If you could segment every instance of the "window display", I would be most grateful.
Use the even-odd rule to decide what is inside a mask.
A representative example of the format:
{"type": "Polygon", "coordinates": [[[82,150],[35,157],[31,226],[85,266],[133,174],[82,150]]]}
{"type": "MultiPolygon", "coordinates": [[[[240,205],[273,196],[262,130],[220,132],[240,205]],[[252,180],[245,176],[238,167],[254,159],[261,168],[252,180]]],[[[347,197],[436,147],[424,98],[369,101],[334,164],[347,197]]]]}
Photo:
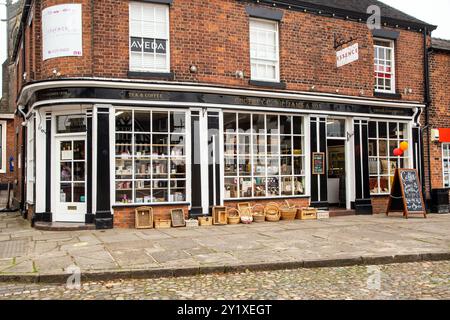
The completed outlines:
{"type": "Polygon", "coordinates": [[[116,203],[144,203],[181,202],[186,201],[186,138],[185,134],[186,112],[123,110],[116,110],[116,203]]]}
{"type": "Polygon", "coordinates": [[[234,113],[226,112],[224,116],[224,153],[225,175],[225,199],[272,197],[296,196],[305,194],[305,164],[303,118],[299,116],[243,113],[234,113]]]}
{"type": "Polygon", "coordinates": [[[446,188],[450,188],[450,144],[443,144],[443,173],[444,187],[446,188]]]}

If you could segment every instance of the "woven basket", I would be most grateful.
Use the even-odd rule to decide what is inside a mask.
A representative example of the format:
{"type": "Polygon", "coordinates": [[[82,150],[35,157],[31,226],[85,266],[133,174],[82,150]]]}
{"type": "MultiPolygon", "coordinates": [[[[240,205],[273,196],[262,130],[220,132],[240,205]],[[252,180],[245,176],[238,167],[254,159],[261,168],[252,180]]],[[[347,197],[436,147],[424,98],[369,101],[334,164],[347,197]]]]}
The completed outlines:
{"type": "Polygon", "coordinates": [[[266,221],[272,222],[276,222],[280,221],[281,216],[278,204],[274,203],[270,203],[266,205],[265,209],[265,213],[266,221]]]}
{"type": "Polygon", "coordinates": [[[280,207],[281,220],[288,220],[290,221],[295,220],[297,213],[297,208],[294,206],[290,205],[288,201],[286,199],[286,205],[281,208],[280,207]]]}
{"type": "Polygon", "coordinates": [[[227,211],[227,221],[229,225],[236,225],[240,223],[241,219],[239,210],[233,208],[229,208],[227,211]]]}
{"type": "Polygon", "coordinates": [[[253,216],[253,220],[256,224],[257,223],[265,222],[266,217],[265,214],[265,207],[259,203],[252,208],[253,216]]]}

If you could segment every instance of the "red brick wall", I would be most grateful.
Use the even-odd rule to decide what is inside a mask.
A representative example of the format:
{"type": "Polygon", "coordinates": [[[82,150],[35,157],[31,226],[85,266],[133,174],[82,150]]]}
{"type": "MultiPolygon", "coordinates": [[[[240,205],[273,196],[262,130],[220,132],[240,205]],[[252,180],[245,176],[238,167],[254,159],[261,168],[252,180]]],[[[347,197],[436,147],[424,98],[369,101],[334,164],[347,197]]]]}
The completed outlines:
{"type": "MultiPolygon", "coordinates": [[[[114,228],[135,228],[135,209],[138,207],[114,207],[114,228]]],[[[159,219],[170,219],[170,211],[173,209],[183,209],[185,213],[185,217],[188,218],[188,206],[172,205],[174,206],[150,206],[153,210],[154,220],[159,219]]]]}
{"type": "MultiPolygon", "coordinates": [[[[365,23],[348,21],[283,9],[284,17],[280,25],[280,45],[281,79],[287,82],[287,90],[309,90],[312,85],[316,86],[316,91],[334,93],[339,89],[339,93],[373,97],[373,39],[365,23]],[[336,54],[334,48],[334,33],[343,37],[356,37],[360,47],[360,60],[351,64],[340,68],[336,68],[336,54]]],[[[174,0],[170,8],[171,68],[177,81],[185,81],[249,87],[248,81],[250,76],[249,39],[249,20],[245,10],[247,3],[233,0],[215,0],[211,1],[195,0],[186,1],[174,0]],[[236,70],[244,70],[245,79],[236,79],[235,74],[236,70]],[[195,64],[198,68],[198,73],[194,74],[189,71],[190,64],[195,64]]],[[[36,64],[36,78],[45,79],[53,76],[52,71],[56,68],[65,77],[95,76],[100,77],[126,78],[129,64],[128,2],[116,0],[91,1],[87,0],[74,0],[73,3],[83,3],[83,57],[69,57],[52,59],[36,64]]],[[[396,44],[397,89],[403,94],[403,100],[423,101],[423,46],[422,33],[400,30],[400,37],[396,44]],[[405,88],[413,88],[413,94],[404,94],[405,88]]],[[[33,27],[35,31],[36,61],[41,61],[40,11],[48,6],[68,2],[64,0],[43,0],[37,2],[33,27]]]]}
{"type": "MultiPolygon", "coordinates": [[[[429,122],[430,120],[430,129],[446,128],[450,128],[450,97],[449,93],[450,83],[450,52],[445,53],[445,52],[438,51],[430,54],[430,67],[431,97],[432,102],[431,104],[429,122]]],[[[442,144],[438,142],[430,142],[430,149],[431,153],[430,162],[428,161],[427,139],[424,139],[426,164],[430,163],[431,171],[431,182],[432,188],[443,188],[443,175],[442,144]]],[[[430,178],[428,168],[425,170],[427,182],[430,178]]],[[[427,185],[427,192],[428,188],[428,182],[427,185]]]]}
{"type": "Polygon", "coordinates": [[[372,196],[372,200],[373,212],[375,214],[384,214],[386,213],[389,199],[389,196],[372,196]]]}
{"type": "MultiPolygon", "coordinates": [[[[14,152],[14,138],[15,134],[14,121],[13,119],[9,120],[4,120],[7,121],[6,138],[6,146],[3,146],[3,148],[6,148],[6,157],[4,165],[5,170],[6,168],[6,173],[0,173],[0,183],[4,184],[5,183],[10,183],[14,182],[14,172],[10,171],[9,159],[11,156],[15,157],[14,152]]],[[[15,161],[15,164],[17,164],[17,161],[15,161]]],[[[1,117],[0,120],[2,120],[1,117]]]]}

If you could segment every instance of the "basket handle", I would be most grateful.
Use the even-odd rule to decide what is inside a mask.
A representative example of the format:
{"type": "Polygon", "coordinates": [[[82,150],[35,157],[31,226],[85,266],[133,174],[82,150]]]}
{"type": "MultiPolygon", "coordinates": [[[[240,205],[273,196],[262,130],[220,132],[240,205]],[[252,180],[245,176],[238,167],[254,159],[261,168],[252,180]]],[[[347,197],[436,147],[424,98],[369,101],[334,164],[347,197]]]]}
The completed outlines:
{"type": "Polygon", "coordinates": [[[238,217],[241,217],[241,214],[239,210],[235,208],[227,208],[227,215],[230,215],[230,212],[236,212],[238,217]]]}
{"type": "Polygon", "coordinates": [[[260,208],[261,209],[262,207],[262,211],[257,212],[260,213],[264,213],[265,208],[264,205],[260,204],[258,204],[254,205],[251,209],[252,209],[252,215],[255,215],[255,210],[256,208],[260,208]]]}

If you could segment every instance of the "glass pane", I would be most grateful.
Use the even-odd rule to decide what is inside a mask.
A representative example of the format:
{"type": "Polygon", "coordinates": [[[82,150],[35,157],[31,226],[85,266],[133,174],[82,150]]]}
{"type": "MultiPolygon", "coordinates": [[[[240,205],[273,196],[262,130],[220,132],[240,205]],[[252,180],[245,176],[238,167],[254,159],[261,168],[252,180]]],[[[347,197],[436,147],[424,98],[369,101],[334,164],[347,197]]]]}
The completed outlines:
{"type": "Polygon", "coordinates": [[[399,148],[399,143],[396,139],[396,141],[390,141],[389,144],[389,154],[392,158],[394,155],[394,150],[397,148],[399,148]]]}
{"type": "Polygon", "coordinates": [[[60,181],[72,181],[72,163],[70,162],[61,162],[60,167],[60,181]]]}
{"type": "Polygon", "coordinates": [[[172,178],[182,179],[186,178],[186,163],[184,159],[178,159],[172,158],[172,161],[170,161],[170,174],[172,178]]]}
{"type": "Polygon", "coordinates": [[[276,154],[280,154],[280,141],[278,136],[268,136],[267,139],[267,153],[275,155],[276,154]]]}
{"type": "Polygon", "coordinates": [[[167,160],[159,159],[154,159],[152,169],[153,167],[153,177],[156,178],[168,178],[168,162],[167,160]]]}
{"type": "Polygon", "coordinates": [[[237,157],[225,157],[224,162],[225,172],[225,176],[237,176],[237,157]]]}
{"type": "Polygon", "coordinates": [[[168,200],[168,187],[169,185],[167,180],[162,180],[164,181],[154,181],[153,184],[153,193],[154,201],[157,202],[167,202],[168,200]]]}
{"type": "Polygon", "coordinates": [[[273,134],[278,134],[279,132],[278,120],[278,116],[274,115],[267,115],[267,132],[273,134]]]}
{"type": "Polygon", "coordinates": [[[85,195],[85,184],[83,183],[84,184],[75,183],[73,186],[73,198],[74,196],[73,202],[84,203],[86,202],[85,195]]]}
{"type": "Polygon", "coordinates": [[[167,156],[168,154],[168,148],[169,136],[167,135],[161,135],[153,134],[153,139],[152,137],[153,145],[153,149],[152,151],[154,156],[167,156]]]}
{"type": "Polygon", "coordinates": [[[389,137],[392,139],[397,139],[398,137],[398,130],[397,123],[389,123],[389,137]]]}
{"type": "Polygon", "coordinates": [[[139,160],[135,161],[135,175],[136,179],[150,179],[151,177],[151,163],[150,159],[148,160],[139,160]]]}
{"type": "Polygon", "coordinates": [[[60,197],[60,202],[63,203],[71,203],[72,201],[72,184],[61,184],[60,197]]]}
{"type": "Polygon", "coordinates": [[[253,132],[257,134],[263,134],[266,132],[265,127],[265,115],[263,115],[253,114],[253,132]]]}
{"type": "Polygon", "coordinates": [[[370,191],[372,194],[376,194],[380,192],[379,189],[378,181],[378,177],[374,176],[372,176],[371,178],[370,176],[369,183],[370,191]]]}
{"type": "Polygon", "coordinates": [[[254,135],[253,138],[253,154],[261,156],[266,154],[265,146],[266,148],[266,139],[265,135],[254,135]]]}
{"type": "Polygon", "coordinates": [[[124,158],[129,157],[132,153],[132,135],[130,134],[122,134],[118,133],[117,135],[116,133],[116,155],[120,155],[124,158]]]}
{"type": "Polygon", "coordinates": [[[340,137],[344,138],[345,136],[345,120],[341,119],[328,119],[327,124],[327,136],[330,137],[340,137]]]}
{"type": "Polygon", "coordinates": [[[294,136],[293,140],[294,146],[293,154],[296,155],[303,155],[304,151],[303,150],[303,137],[300,137],[294,136]]]}
{"type": "Polygon", "coordinates": [[[225,150],[224,151],[225,155],[237,155],[237,135],[225,135],[224,140],[225,147],[224,145],[225,150]]]}
{"type": "Polygon", "coordinates": [[[115,114],[116,122],[116,131],[119,132],[131,132],[132,130],[132,113],[131,111],[117,110],[115,114]]]}
{"type": "Polygon", "coordinates": [[[292,140],[291,136],[281,136],[280,139],[281,143],[280,144],[281,154],[284,155],[288,155],[292,154],[292,140]]]}
{"type": "Polygon", "coordinates": [[[385,122],[379,122],[378,125],[379,138],[385,138],[386,140],[387,136],[387,123],[385,122]]]}
{"type": "Polygon", "coordinates": [[[278,175],[279,173],[280,165],[279,158],[277,157],[270,157],[272,158],[267,158],[267,165],[268,165],[267,169],[268,175],[278,175]]]}
{"type": "Polygon", "coordinates": [[[132,160],[116,159],[116,179],[130,179],[132,178],[133,170],[132,172],[133,168],[132,166],[133,164],[132,160]]]}
{"type": "Polygon", "coordinates": [[[152,115],[152,132],[168,132],[168,113],[166,112],[153,112],[152,115]]]}
{"type": "Polygon", "coordinates": [[[60,159],[63,160],[73,160],[73,155],[72,142],[70,141],[68,142],[61,142],[61,147],[60,145],[61,151],[60,159]]]}
{"type": "Polygon", "coordinates": [[[249,133],[251,128],[251,115],[249,114],[239,114],[238,117],[238,124],[239,132],[242,133],[249,133]]]}
{"type": "Polygon", "coordinates": [[[292,175],[292,157],[281,157],[281,175],[292,175]]]}
{"type": "Polygon", "coordinates": [[[408,138],[407,129],[407,125],[402,123],[400,123],[399,126],[399,139],[406,139],[408,138]]]}
{"type": "Polygon", "coordinates": [[[150,132],[150,112],[135,111],[134,114],[134,131],[137,132],[150,132]]]}
{"type": "Polygon", "coordinates": [[[369,140],[369,157],[374,157],[378,156],[377,140],[369,140]]]}
{"type": "Polygon", "coordinates": [[[151,185],[150,181],[145,181],[137,180],[135,183],[135,203],[150,203],[151,201],[151,185]]]}
{"type": "Polygon", "coordinates": [[[224,195],[226,199],[238,198],[237,187],[237,179],[235,178],[226,178],[225,181],[224,185],[225,189],[225,193],[224,195]]]}
{"type": "Polygon", "coordinates": [[[378,162],[377,158],[369,158],[369,174],[372,175],[378,175],[378,162]]]}
{"type": "Polygon", "coordinates": [[[379,162],[380,173],[383,175],[388,175],[389,173],[389,164],[388,159],[380,159],[379,162]]]}
{"type": "Polygon", "coordinates": [[[86,132],[86,117],[83,115],[66,115],[62,116],[58,116],[56,117],[57,127],[57,133],[62,134],[71,133],[86,132]]]}
{"type": "Polygon", "coordinates": [[[149,134],[136,134],[135,137],[135,156],[137,157],[150,156],[151,154],[151,135],[149,134]]]}
{"type": "Polygon", "coordinates": [[[186,122],[186,118],[185,113],[175,112],[171,112],[170,115],[170,132],[177,133],[183,133],[185,132],[186,122]]]}
{"type": "Polygon", "coordinates": [[[293,181],[291,177],[283,177],[281,181],[282,181],[281,189],[282,193],[282,195],[289,196],[293,195],[293,181]]]}
{"type": "Polygon", "coordinates": [[[241,178],[239,179],[240,183],[240,197],[244,198],[251,197],[252,197],[252,179],[250,178],[241,178]]]}
{"type": "Polygon", "coordinates": [[[381,177],[380,180],[380,193],[389,193],[390,189],[390,178],[388,177],[381,177]]]}
{"type": "Polygon", "coordinates": [[[294,175],[303,175],[305,174],[304,167],[304,158],[302,157],[294,157],[294,175]]]}
{"type": "Polygon", "coordinates": [[[266,174],[266,162],[265,157],[254,157],[254,164],[253,162],[254,169],[254,173],[253,171],[254,176],[265,176],[266,174]]]}
{"type": "Polygon", "coordinates": [[[293,117],[293,124],[294,132],[292,133],[302,135],[303,133],[303,124],[302,126],[303,121],[302,117],[293,117]]]}
{"type": "Polygon", "coordinates": [[[292,117],[290,116],[280,116],[280,134],[286,134],[288,135],[292,133],[292,117]]]}
{"type": "Polygon", "coordinates": [[[185,191],[186,185],[185,187],[186,182],[183,180],[177,180],[175,181],[171,181],[170,185],[171,189],[169,197],[169,201],[172,202],[182,202],[186,200],[185,195],[185,191]]]}
{"type": "Polygon", "coordinates": [[[85,141],[75,141],[73,142],[74,146],[74,160],[85,160],[85,141]]]}
{"type": "Polygon", "coordinates": [[[251,149],[250,140],[251,136],[249,135],[239,135],[238,139],[239,145],[239,154],[242,155],[250,155],[251,153],[251,149]]]}
{"type": "Polygon", "coordinates": [[[85,169],[85,162],[75,162],[73,163],[74,173],[73,171],[74,177],[74,181],[85,181],[86,174],[85,169]]]}
{"type": "Polygon", "coordinates": [[[236,123],[236,114],[234,113],[225,113],[223,114],[224,122],[224,128],[225,132],[231,133],[235,133],[237,124],[236,123]]]}
{"type": "Polygon", "coordinates": [[[250,176],[251,174],[251,162],[250,157],[240,157],[239,160],[239,175],[242,176],[250,176]]]}
{"type": "Polygon", "coordinates": [[[388,156],[388,149],[387,140],[379,140],[379,156],[388,156]]]}
{"type": "Polygon", "coordinates": [[[257,177],[259,178],[254,178],[254,197],[265,197],[266,195],[266,180],[265,178],[261,178],[257,177]]]}
{"type": "Polygon", "coordinates": [[[295,177],[294,180],[294,195],[304,195],[305,193],[305,178],[303,177],[295,177]]]}
{"type": "Polygon", "coordinates": [[[369,122],[369,138],[377,138],[377,123],[375,122],[369,122]]]}
{"type": "Polygon", "coordinates": [[[267,180],[268,187],[267,192],[267,196],[279,196],[280,194],[279,178],[277,177],[269,177],[267,180]]]}
{"type": "Polygon", "coordinates": [[[133,185],[132,181],[118,181],[120,182],[116,182],[116,202],[125,203],[132,203],[133,201],[133,191],[132,189],[133,185]]]}

